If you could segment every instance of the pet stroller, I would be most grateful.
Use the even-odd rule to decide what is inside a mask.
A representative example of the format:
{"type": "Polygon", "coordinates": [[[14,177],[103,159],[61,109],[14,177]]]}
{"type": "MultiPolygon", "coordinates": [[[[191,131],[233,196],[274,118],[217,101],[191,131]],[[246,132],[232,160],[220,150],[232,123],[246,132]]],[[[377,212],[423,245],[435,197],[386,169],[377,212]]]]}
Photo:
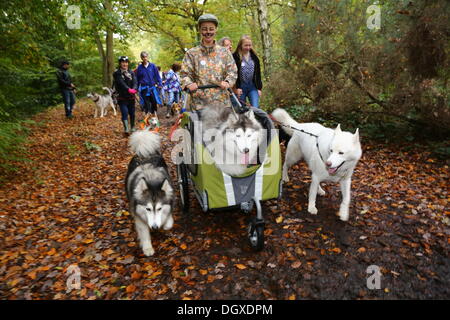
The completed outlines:
{"type": "MultiPolygon", "coordinates": [[[[263,147],[259,147],[259,154],[257,164],[248,165],[245,173],[240,176],[231,176],[223,172],[215,165],[212,157],[203,142],[201,129],[198,124],[201,117],[201,110],[196,110],[191,106],[188,111],[182,113],[175,125],[184,129],[184,141],[182,151],[177,151],[177,173],[182,209],[186,214],[189,210],[189,193],[191,187],[203,211],[237,208],[246,213],[251,212],[256,206],[256,217],[251,218],[248,228],[248,239],[251,246],[256,252],[262,250],[264,245],[264,228],[265,224],[261,205],[261,201],[281,198],[282,189],[281,170],[281,156],[278,135],[271,120],[265,112],[256,108],[252,108],[255,116],[267,133],[263,139],[267,140],[263,147]]],[[[236,99],[237,103],[234,108],[235,112],[241,113],[250,109],[241,105],[231,90],[229,89],[231,96],[236,99]]],[[[199,86],[199,89],[217,88],[217,85],[199,86]]],[[[187,110],[187,93],[185,93],[183,110],[187,110]]]]}

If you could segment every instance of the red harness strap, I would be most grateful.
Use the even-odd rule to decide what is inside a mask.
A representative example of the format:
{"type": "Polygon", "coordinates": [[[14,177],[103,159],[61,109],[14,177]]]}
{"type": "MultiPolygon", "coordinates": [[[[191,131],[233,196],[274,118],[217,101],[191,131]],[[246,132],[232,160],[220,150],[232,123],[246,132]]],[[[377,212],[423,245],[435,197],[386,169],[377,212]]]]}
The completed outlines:
{"type": "Polygon", "coordinates": [[[175,130],[180,126],[182,117],[183,117],[183,114],[180,114],[175,122],[175,123],[171,128],[169,134],[169,139],[172,140],[172,136],[175,130]]]}

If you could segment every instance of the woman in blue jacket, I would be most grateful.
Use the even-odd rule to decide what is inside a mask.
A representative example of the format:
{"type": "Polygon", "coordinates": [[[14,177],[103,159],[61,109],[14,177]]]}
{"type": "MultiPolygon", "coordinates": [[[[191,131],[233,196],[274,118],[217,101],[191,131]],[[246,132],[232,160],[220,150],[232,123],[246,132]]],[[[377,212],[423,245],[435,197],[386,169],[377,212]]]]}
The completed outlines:
{"type": "Polygon", "coordinates": [[[146,51],[142,51],[140,57],[141,55],[142,63],[138,67],[136,73],[139,90],[140,93],[143,98],[144,102],[143,106],[145,114],[150,113],[156,115],[157,108],[157,104],[161,104],[157,87],[162,89],[162,83],[159,71],[156,66],[148,61],[148,54],[146,51]]]}

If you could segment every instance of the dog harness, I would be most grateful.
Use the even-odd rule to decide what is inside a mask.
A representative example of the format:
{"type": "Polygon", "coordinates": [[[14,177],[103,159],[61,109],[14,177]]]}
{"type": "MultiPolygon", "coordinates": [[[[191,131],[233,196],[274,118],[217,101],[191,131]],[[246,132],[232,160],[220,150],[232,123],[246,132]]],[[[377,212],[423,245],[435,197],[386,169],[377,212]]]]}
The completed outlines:
{"type": "MultiPolygon", "coordinates": [[[[325,166],[326,166],[325,162],[320,152],[318,141],[319,136],[303,130],[304,129],[299,129],[291,126],[289,125],[285,125],[281,123],[275,119],[270,115],[268,116],[275,122],[284,127],[290,128],[290,129],[302,132],[316,138],[316,146],[320,157],[325,166]]],[[[335,172],[340,169],[339,168],[346,162],[345,160],[337,167],[335,172]]],[[[348,169],[347,169],[340,180],[342,180],[347,174],[348,169]]]]}

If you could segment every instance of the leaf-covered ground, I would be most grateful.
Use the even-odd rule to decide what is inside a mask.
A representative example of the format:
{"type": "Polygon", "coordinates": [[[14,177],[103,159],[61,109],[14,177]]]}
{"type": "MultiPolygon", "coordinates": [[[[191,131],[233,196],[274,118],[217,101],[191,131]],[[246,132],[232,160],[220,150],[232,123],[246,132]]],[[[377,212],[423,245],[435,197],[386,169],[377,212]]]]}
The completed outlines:
{"type": "MultiPolygon", "coordinates": [[[[127,148],[127,139],[123,137],[120,119],[109,114],[105,119],[93,119],[92,103],[80,101],[73,120],[64,120],[62,106],[36,116],[28,148],[32,162],[21,165],[19,173],[10,177],[0,188],[0,299],[332,299],[347,299],[450,298],[449,174],[448,166],[432,158],[423,150],[403,145],[383,145],[363,142],[363,156],[354,174],[350,220],[344,224],[336,215],[340,199],[337,185],[329,184],[324,187],[328,195],[318,198],[319,215],[313,216],[305,211],[310,174],[303,162],[290,170],[291,183],[285,185],[282,202],[268,201],[264,203],[266,222],[265,249],[258,253],[251,252],[245,235],[249,216],[238,211],[203,213],[191,194],[192,209],[189,215],[182,214],[177,206],[174,211],[175,225],[169,232],[154,232],[152,238],[156,254],[146,258],[139,249],[124,190],[124,179],[131,154],[127,148]],[[381,268],[381,289],[368,290],[366,268],[374,264],[381,268]],[[69,275],[67,268],[72,265],[78,266],[81,272],[81,288],[68,291],[66,285],[69,275]]],[[[173,143],[166,137],[173,119],[163,119],[164,154],[174,180],[176,176],[175,167],[169,160],[173,143]]]]}

